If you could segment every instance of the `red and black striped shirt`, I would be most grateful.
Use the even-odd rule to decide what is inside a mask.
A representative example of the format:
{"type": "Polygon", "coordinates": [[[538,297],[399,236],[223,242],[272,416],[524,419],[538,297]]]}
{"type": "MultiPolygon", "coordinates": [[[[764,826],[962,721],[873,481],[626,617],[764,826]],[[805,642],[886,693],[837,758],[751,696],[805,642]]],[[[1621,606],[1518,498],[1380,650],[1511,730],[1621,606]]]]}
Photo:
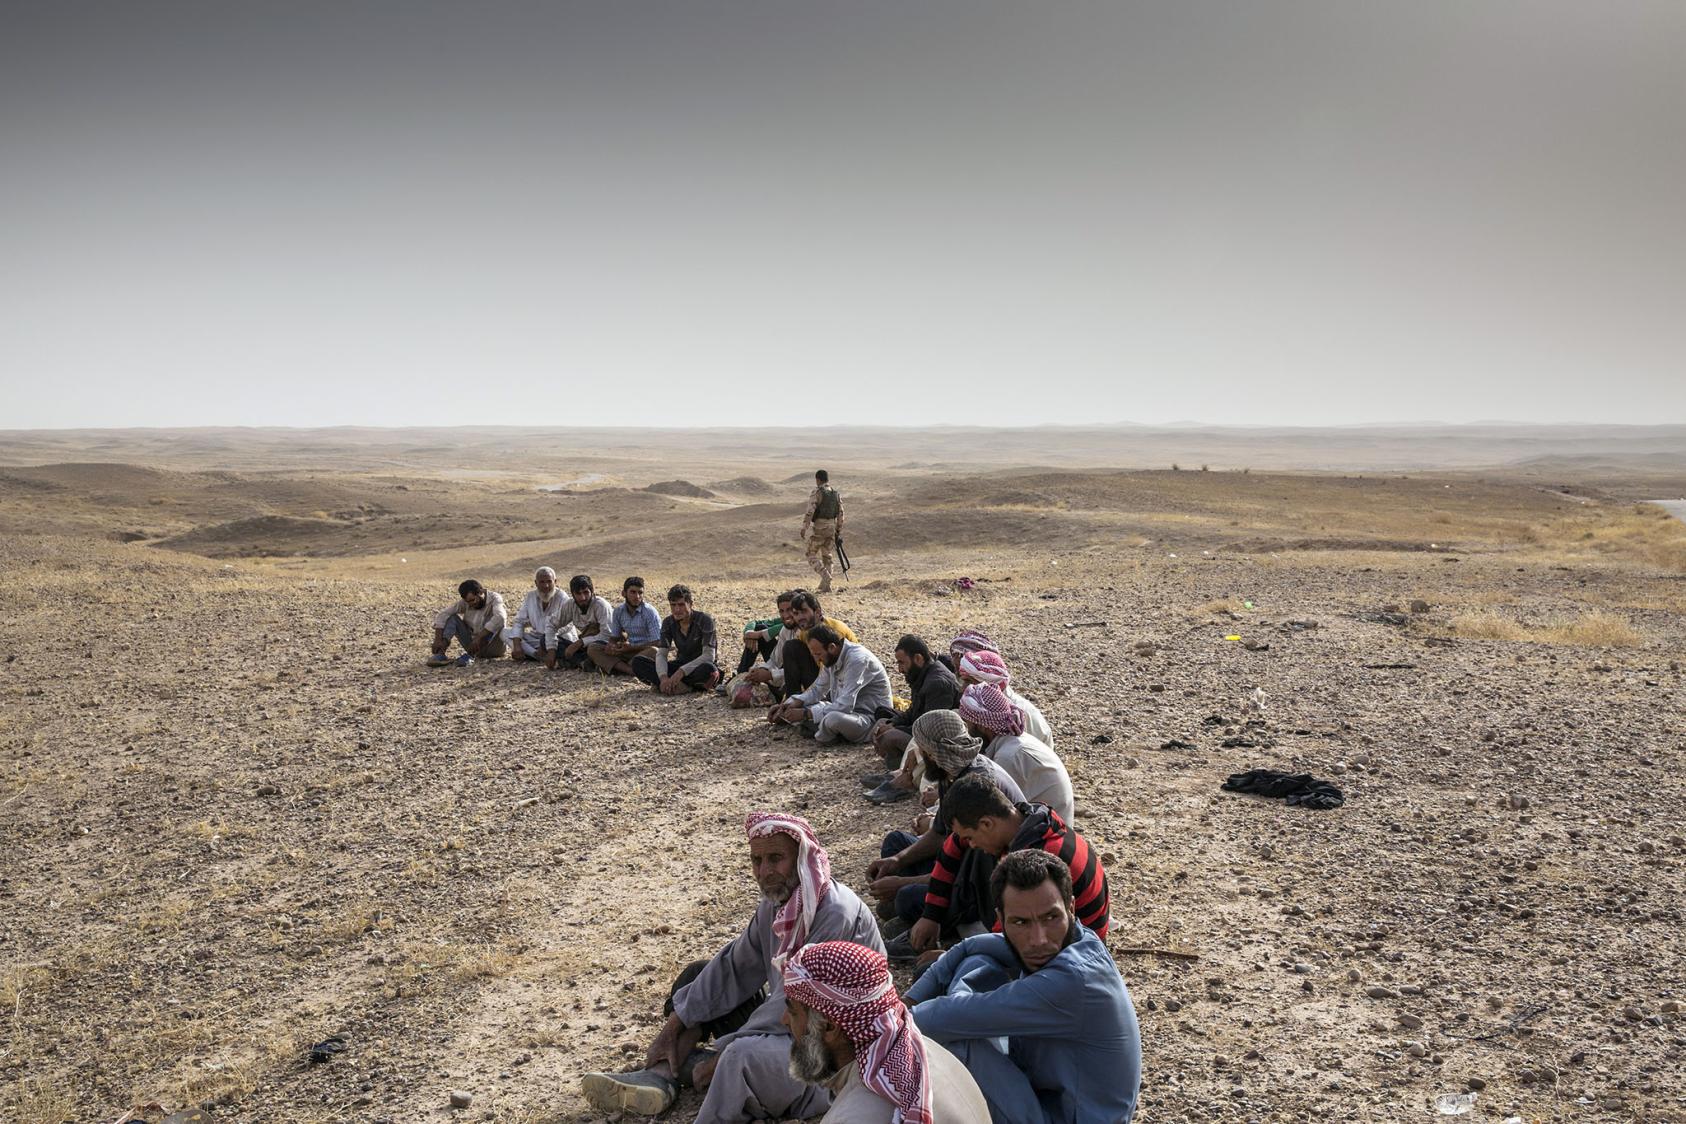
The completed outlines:
{"type": "MultiPolygon", "coordinates": [[[[1074,906],[1078,920],[1104,940],[1109,928],[1110,890],[1102,863],[1085,839],[1046,805],[1022,802],[1015,807],[1025,820],[1008,847],[1009,852],[1037,847],[1059,857],[1070,870],[1073,886],[1074,906]]],[[[956,878],[969,845],[952,832],[946,838],[930,877],[922,917],[940,923],[946,920],[956,878]]],[[[992,928],[999,931],[1001,922],[996,915],[992,928]]]]}

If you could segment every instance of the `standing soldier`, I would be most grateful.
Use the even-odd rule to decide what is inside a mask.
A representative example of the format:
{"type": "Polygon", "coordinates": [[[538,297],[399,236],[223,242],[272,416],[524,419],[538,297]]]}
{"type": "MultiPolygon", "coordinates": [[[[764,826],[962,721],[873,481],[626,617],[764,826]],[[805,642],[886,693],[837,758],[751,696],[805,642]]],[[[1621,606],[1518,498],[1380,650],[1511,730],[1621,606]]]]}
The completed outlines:
{"type": "Polygon", "coordinates": [[[829,477],[826,470],[821,469],[815,472],[816,486],[810,495],[803,522],[802,534],[806,544],[805,554],[812,568],[821,578],[817,592],[830,592],[836,540],[841,532],[843,516],[840,494],[828,484],[829,477]]]}

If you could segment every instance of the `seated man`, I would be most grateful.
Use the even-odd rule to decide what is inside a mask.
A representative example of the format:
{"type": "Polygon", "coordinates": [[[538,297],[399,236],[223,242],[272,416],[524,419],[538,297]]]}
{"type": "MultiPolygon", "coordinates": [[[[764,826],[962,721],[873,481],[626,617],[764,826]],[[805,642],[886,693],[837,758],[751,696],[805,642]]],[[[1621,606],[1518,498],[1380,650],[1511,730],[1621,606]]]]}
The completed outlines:
{"type": "Polygon", "coordinates": [[[1076,830],[1045,804],[1029,801],[1014,804],[988,779],[974,773],[955,782],[944,797],[940,812],[951,828],[929,880],[923,915],[908,933],[909,945],[922,952],[935,947],[940,935],[967,935],[997,927],[998,921],[988,885],[998,859],[1009,853],[1036,847],[1057,856],[1067,865],[1073,885],[1074,909],[1078,921],[1104,940],[1109,927],[1110,889],[1099,856],[1076,830]]]}
{"type": "MultiPolygon", "coordinates": [[[[1051,729],[1039,710],[1008,687],[1010,676],[995,644],[983,633],[968,629],[957,635],[951,643],[946,665],[958,670],[958,681],[962,687],[983,683],[997,685],[1012,699],[1023,715],[1027,730],[1051,750],[1053,746],[1051,729]]],[[[904,757],[900,769],[884,779],[883,775],[875,774],[861,778],[864,786],[870,781],[878,785],[866,794],[870,801],[881,805],[912,797],[915,782],[910,759],[904,757]]]]}
{"type": "Polygon", "coordinates": [[[946,952],[906,993],[915,1021],[928,1040],[939,1040],[964,1062],[987,1099],[993,1124],[1118,1124],[1132,1119],[1140,1089],[1141,1051],[1139,1028],[1130,995],[1103,941],[1075,919],[1071,876],[1059,858],[1039,848],[1012,852],[997,865],[989,885],[1004,931],[970,937],[946,952]]]}
{"type": "Polygon", "coordinates": [[[755,620],[746,624],[742,632],[743,649],[737,669],[738,675],[750,671],[758,660],[769,663],[780,648],[779,634],[788,626],[786,610],[797,591],[787,591],[778,595],[776,602],[778,614],[775,618],[755,620]]]}
{"type": "Polygon", "coordinates": [[[878,658],[862,645],[847,640],[826,625],[811,628],[807,644],[815,661],[824,667],[818,678],[807,690],[791,696],[768,712],[768,720],[775,724],[799,724],[819,742],[826,745],[841,740],[860,744],[868,738],[877,709],[891,707],[892,698],[887,673],[878,658]]]}
{"type": "Polygon", "coordinates": [[[428,666],[442,666],[452,662],[447,653],[451,640],[455,639],[464,651],[455,661],[458,666],[470,666],[475,657],[498,658],[504,654],[505,647],[502,632],[506,625],[506,610],[501,594],[486,590],[478,580],[468,579],[458,585],[459,599],[436,615],[433,622],[433,637],[428,666]]]}
{"type": "Polygon", "coordinates": [[[633,575],[623,582],[623,602],[613,609],[608,637],[600,642],[589,643],[586,650],[594,665],[605,674],[635,675],[630,661],[640,655],[650,654],[660,638],[661,619],[653,607],[644,601],[644,579],[633,575]]]}
{"type": "Polygon", "coordinates": [[[643,1070],[585,1074],[581,1088],[594,1109],[657,1114],[672,1105],[681,1084],[707,1090],[696,1120],[701,1124],[730,1124],[751,1119],[819,1116],[830,1105],[829,1092],[792,1078],[788,1070],[790,1039],[784,1027],[783,965],[804,944],[848,940],[881,953],[883,946],[871,913],[851,890],[832,879],[828,856],[804,818],[780,813],[756,812],[746,820],[752,870],[763,897],[744,930],[710,960],[690,965],[675,983],[666,1007],[668,1019],[648,1050],[643,1070]],[[698,1049],[712,1035],[714,1050],[698,1049]]]}
{"type": "MultiPolygon", "coordinates": [[[[794,635],[795,619],[792,603],[800,591],[788,591],[779,595],[776,603],[780,618],[780,639],[756,650],[765,652],[763,666],[751,666],[740,672],[743,676],[729,701],[733,708],[745,708],[756,704],[760,687],[760,705],[766,705],[768,694],[774,701],[784,698],[785,679],[784,662],[785,640],[794,635]]],[[[746,659],[751,654],[746,635],[746,659]]],[[[745,665],[740,661],[740,670],[745,665]]]]}
{"type": "Polygon", "coordinates": [[[1013,777],[1029,802],[1049,805],[1067,822],[1072,822],[1074,797],[1069,775],[1061,759],[1048,747],[1025,730],[1024,716],[998,687],[987,684],[975,684],[966,688],[960,701],[959,712],[971,733],[985,740],[984,753],[1013,777]]]}
{"type": "Polygon", "coordinates": [[[533,590],[526,595],[512,625],[511,659],[516,661],[533,660],[554,668],[559,619],[566,599],[560,596],[556,583],[555,571],[549,566],[541,566],[535,573],[533,590]]]}
{"type": "Polygon", "coordinates": [[[792,1036],[789,1070],[795,1078],[830,1089],[832,1104],[823,1120],[835,1124],[896,1124],[921,1120],[930,1124],[987,1124],[988,1107],[967,1069],[940,1044],[923,1038],[895,989],[884,956],[861,945],[847,942],[811,943],[796,952],[784,966],[785,1024],[792,1036]]]}
{"type": "Polygon", "coordinates": [[[928,645],[919,637],[907,633],[898,642],[893,656],[910,689],[911,703],[907,710],[881,712],[870,734],[872,745],[882,753],[886,772],[871,774],[861,778],[863,786],[872,790],[866,795],[875,803],[892,803],[913,796],[910,749],[912,724],[923,714],[935,710],[953,710],[959,705],[960,685],[954,674],[946,665],[934,659],[928,645]]]}
{"type": "Polygon", "coordinates": [[[820,601],[812,592],[797,591],[792,600],[792,608],[796,626],[794,632],[787,631],[783,646],[785,682],[784,687],[787,695],[803,691],[818,678],[820,666],[811,655],[807,643],[811,629],[822,624],[828,627],[850,642],[859,642],[850,627],[835,619],[824,616],[820,601]]]}
{"type": "Polygon", "coordinates": [[[999,654],[999,649],[987,635],[978,630],[963,630],[951,641],[948,654],[940,658],[953,670],[958,672],[959,664],[966,654],[979,651],[986,651],[999,654]]]}
{"type": "Polygon", "coordinates": [[[1047,721],[1038,708],[1011,688],[1009,671],[999,652],[981,650],[963,655],[957,666],[958,678],[964,686],[981,683],[997,686],[1023,714],[1025,730],[1051,749],[1055,748],[1054,735],[1047,721]]]}
{"type": "MultiPolygon", "coordinates": [[[[931,824],[920,836],[899,830],[888,833],[881,844],[881,857],[868,866],[869,890],[880,902],[879,913],[887,918],[899,917],[903,931],[922,917],[927,883],[936,859],[950,830],[939,806],[931,824]]],[[[1022,801],[1022,793],[1002,769],[982,753],[982,741],[969,735],[956,711],[930,711],[915,722],[912,745],[919,751],[926,774],[936,780],[940,799],[956,781],[969,774],[981,774],[991,779],[1015,803],[1022,801]]],[[[893,940],[891,951],[895,959],[911,959],[917,955],[906,942],[905,931],[893,940]]]]}
{"type": "Polygon", "coordinates": [[[581,574],[569,579],[570,600],[564,603],[558,621],[559,627],[555,660],[551,663],[579,669],[591,662],[587,646],[607,639],[612,627],[612,610],[605,598],[595,595],[592,579],[587,575],[581,574]]]}
{"type": "Polygon", "coordinates": [[[667,695],[672,695],[711,690],[719,680],[716,627],[710,614],[694,611],[692,593],[686,585],[676,583],[668,592],[670,615],[664,619],[654,653],[637,655],[630,663],[638,679],[667,695]]]}

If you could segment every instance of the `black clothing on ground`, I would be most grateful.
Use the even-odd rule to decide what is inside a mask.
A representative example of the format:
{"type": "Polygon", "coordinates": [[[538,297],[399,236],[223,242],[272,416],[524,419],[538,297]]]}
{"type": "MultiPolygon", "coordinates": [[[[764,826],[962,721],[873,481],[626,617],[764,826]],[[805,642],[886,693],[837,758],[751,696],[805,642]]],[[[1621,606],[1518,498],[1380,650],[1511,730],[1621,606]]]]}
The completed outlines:
{"type": "Polygon", "coordinates": [[[1292,774],[1270,769],[1256,769],[1230,775],[1221,787],[1229,791],[1285,799],[1287,804],[1322,810],[1338,808],[1344,804],[1344,793],[1331,783],[1304,773],[1292,774]]]}

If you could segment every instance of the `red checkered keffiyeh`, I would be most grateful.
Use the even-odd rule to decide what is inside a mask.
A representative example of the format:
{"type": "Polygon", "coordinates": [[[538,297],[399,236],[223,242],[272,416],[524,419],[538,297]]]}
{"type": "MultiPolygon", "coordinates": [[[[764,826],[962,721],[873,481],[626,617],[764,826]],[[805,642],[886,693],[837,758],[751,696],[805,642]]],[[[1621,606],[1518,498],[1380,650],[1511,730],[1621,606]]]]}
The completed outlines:
{"type": "Polygon", "coordinates": [[[933,1116],[925,1043],[894,987],[884,955],[861,945],[844,941],[827,941],[805,947],[793,955],[783,970],[785,995],[820,1013],[840,1028],[854,1048],[863,1083],[895,1106],[891,1124],[931,1124],[933,1116]]]}
{"type": "Polygon", "coordinates": [[[973,630],[961,631],[950,644],[950,656],[957,666],[962,658],[969,653],[984,651],[997,652],[996,645],[983,633],[973,630]]]}
{"type": "Polygon", "coordinates": [[[746,818],[745,831],[750,840],[777,833],[791,836],[798,844],[799,887],[781,907],[772,925],[778,944],[773,961],[777,968],[806,941],[819,907],[831,892],[832,879],[829,858],[809,823],[803,817],[775,812],[753,812],[746,818]]]}
{"type": "Polygon", "coordinates": [[[960,700],[959,711],[963,718],[997,736],[1022,735],[1025,728],[1024,715],[999,687],[988,684],[975,684],[966,688],[960,700]]]}
{"type": "Polygon", "coordinates": [[[1005,689],[1010,685],[1010,673],[999,653],[994,651],[971,653],[962,658],[957,667],[960,676],[981,683],[986,683],[1005,689]]]}

